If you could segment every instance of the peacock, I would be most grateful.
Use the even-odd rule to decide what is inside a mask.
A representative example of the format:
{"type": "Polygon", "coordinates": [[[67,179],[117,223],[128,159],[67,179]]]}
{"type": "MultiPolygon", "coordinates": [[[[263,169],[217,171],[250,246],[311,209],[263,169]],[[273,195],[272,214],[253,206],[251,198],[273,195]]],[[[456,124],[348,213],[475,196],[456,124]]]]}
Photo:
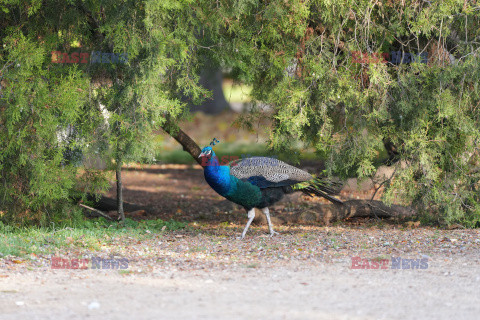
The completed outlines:
{"type": "Polygon", "coordinates": [[[323,197],[336,204],[344,203],[330,195],[339,193],[341,185],[337,182],[315,178],[307,172],[290,165],[275,158],[263,157],[252,157],[235,160],[225,165],[220,165],[219,160],[212,148],[219,141],[214,138],[210,145],[202,149],[199,158],[205,157],[202,161],[205,179],[212,189],[225,198],[244,207],[248,214],[248,221],[239,239],[244,239],[250,225],[255,217],[255,208],[261,209],[267,219],[270,235],[278,234],[273,228],[268,207],[282,199],[284,195],[298,191],[310,196],[316,195],[323,197]]]}

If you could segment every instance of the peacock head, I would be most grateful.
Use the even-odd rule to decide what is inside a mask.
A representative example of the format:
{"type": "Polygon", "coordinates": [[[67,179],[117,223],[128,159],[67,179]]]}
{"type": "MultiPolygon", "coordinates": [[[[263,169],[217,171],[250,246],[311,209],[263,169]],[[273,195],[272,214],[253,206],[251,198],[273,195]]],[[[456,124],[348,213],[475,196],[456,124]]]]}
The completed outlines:
{"type": "Polygon", "coordinates": [[[211,145],[204,147],[201,151],[201,155],[200,153],[199,158],[205,157],[208,161],[209,160],[213,157],[215,157],[215,154],[212,148],[215,144],[219,143],[220,141],[215,138],[214,138],[210,144],[211,145]]]}

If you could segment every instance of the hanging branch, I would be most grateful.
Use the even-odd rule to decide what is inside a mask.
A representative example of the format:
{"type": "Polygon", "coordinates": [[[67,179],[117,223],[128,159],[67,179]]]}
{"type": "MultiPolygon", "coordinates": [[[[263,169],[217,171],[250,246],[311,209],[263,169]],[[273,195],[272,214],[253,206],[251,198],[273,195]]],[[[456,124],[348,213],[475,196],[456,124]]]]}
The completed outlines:
{"type": "Polygon", "coordinates": [[[192,139],[174,123],[173,123],[168,116],[166,121],[162,128],[167,133],[182,145],[184,151],[188,152],[195,160],[199,164],[201,165],[201,159],[198,158],[201,152],[200,148],[194,140],[192,139]]]}

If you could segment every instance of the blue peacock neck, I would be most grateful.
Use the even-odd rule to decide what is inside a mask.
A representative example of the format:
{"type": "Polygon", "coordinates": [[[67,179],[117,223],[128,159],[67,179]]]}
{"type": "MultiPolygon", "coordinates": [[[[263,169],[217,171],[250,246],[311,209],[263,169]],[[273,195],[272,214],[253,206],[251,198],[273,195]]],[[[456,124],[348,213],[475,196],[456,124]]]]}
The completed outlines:
{"type": "Polygon", "coordinates": [[[218,158],[212,150],[211,157],[206,161],[206,165],[204,167],[204,172],[205,178],[208,184],[218,193],[223,196],[227,195],[231,188],[230,170],[229,166],[220,166],[218,158]]]}

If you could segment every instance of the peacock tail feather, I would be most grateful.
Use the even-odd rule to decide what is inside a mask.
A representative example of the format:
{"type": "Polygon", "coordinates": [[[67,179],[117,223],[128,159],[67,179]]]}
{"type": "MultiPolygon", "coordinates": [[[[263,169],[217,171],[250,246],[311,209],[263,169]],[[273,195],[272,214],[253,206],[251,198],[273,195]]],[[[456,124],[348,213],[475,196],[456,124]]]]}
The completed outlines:
{"type": "Polygon", "coordinates": [[[323,197],[332,202],[340,204],[344,203],[336,198],[329,196],[339,194],[343,186],[343,184],[338,180],[330,178],[322,178],[316,177],[309,181],[299,183],[292,185],[292,189],[297,191],[301,191],[305,194],[311,196],[315,195],[318,196],[323,197]]]}

